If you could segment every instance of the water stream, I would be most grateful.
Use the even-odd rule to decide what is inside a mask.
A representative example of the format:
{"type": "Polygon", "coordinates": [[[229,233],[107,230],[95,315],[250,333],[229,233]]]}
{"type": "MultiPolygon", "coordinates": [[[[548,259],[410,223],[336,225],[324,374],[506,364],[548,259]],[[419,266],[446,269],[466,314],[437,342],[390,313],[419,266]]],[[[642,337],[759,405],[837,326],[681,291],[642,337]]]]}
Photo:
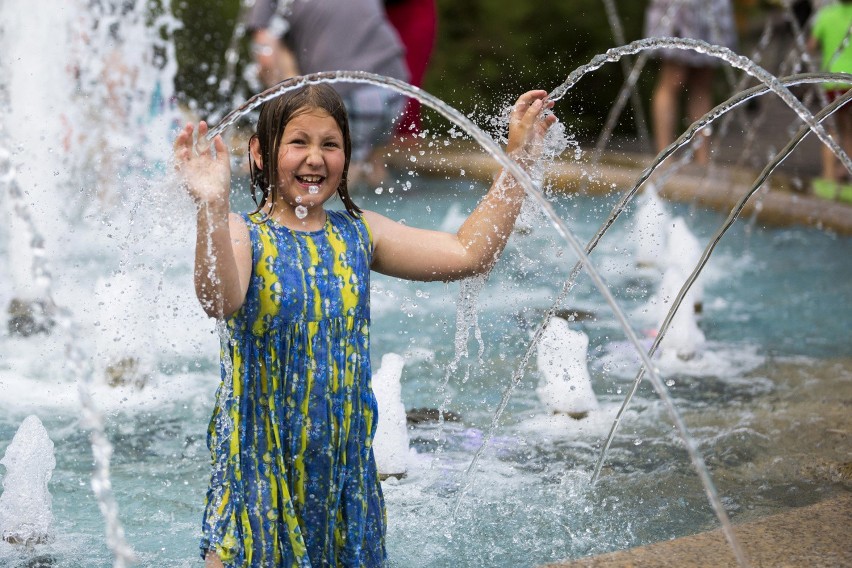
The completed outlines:
{"type": "Polygon", "coordinates": [[[612,49],[595,57],[588,63],[579,67],[570,73],[564,82],[549,94],[550,100],[557,101],[565,95],[583,76],[598,69],[607,63],[617,61],[622,57],[648,50],[664,48],[691,50],[721,59],[731,66],[742,70],[766,85],[806,123],[826,146],[830,148],[848,171],[852,172],[852,160],[826,132],[822,126],[814,122],[813,115],[788,89],[781,84],[776,77],[746,57],[738,54],[724,47],[711,45],[704,41],[686,38],[648,38],[638,40],[624,46],[612,49]]]}

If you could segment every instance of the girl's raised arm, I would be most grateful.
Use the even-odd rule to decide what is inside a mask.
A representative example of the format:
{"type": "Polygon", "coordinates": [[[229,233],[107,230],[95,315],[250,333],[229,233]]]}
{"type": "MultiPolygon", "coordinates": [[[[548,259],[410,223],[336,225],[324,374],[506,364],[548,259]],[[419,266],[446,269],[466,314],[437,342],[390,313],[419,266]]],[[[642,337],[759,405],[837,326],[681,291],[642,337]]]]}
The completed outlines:
{"type": "MultiPolygon", "coordinates": [[[[487,271],[499,257],[510,235],[524,199],[524,188],[509,175],[501,173],[485,196],[455,234],[409,227],[372,212],[364,212],[371,227],[374,239],[373,269],[384,274],[414,280],[456,280],[487,271]]],[[[522,165],[535,156],[545,134],[556,119],[553,115],[541,116],[542,111],[553,103],[545,103],[546,91],[534,90],[523,94],[514,105],[510,118],[507,151],[509,155],[520,159],[522,165]]]]}
{"type": "Polygon", "coordinates": [[[224,318],[234,313],[242,306],[248,287],[251,271],[251,249],[248,229],[242,218],[230,212],[229,200],[230,186],[230,165],[228,149],[219,135],[214,138],[212,147],[206,143],[207,125],[203,121],[198,124],[198,142],[193,144],[193,125],[189,124],[178,134],[174,146],[175,167],[187,191],[197,205],[197,231],[194,278],[196,293],[204,311],[211,317],[224,318]]]}

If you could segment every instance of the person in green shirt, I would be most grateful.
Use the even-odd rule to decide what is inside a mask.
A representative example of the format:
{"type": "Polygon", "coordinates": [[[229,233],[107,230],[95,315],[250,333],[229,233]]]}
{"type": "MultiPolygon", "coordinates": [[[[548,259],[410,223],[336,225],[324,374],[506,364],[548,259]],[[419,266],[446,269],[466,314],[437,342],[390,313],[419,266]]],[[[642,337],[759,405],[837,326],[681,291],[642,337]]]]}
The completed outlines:
{"type": "MultiPolygon", "coordinates": [[[[828,5],[819,10],[815,16],[808,46],[811,52],[821,52],[821,70],[829,72],[841,72],[852,73],[852,38],[847,38],[852,28],[852,0],[842,0],[828,5]]],[[[822,197],[839,198],[842,194],[852,201],[852,188],[842,184],[848,184],[852,175],[837,165],[838,161],[829,148],[824,145],[822,155],[822,178],[814,181],[814,192],[822,197]]],[[[852,154],[852,104],[846,104],[834,114],[834,122],[837,128],[836,136],[841,146],[847,154],[852,154]]],[[[829,102],[833,101],[847,92],[852,85],[832,82],[823,84],[829,102]]]]}

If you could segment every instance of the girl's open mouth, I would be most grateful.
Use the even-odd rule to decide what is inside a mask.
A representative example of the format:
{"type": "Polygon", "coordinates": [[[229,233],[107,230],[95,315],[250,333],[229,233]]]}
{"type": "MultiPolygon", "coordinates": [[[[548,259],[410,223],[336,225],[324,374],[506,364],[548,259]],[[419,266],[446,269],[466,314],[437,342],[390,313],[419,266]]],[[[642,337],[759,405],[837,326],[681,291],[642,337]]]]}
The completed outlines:
{"type": "Polygon", "coordinates": [[[295,178],[300,184],[308,186],[318,186],[325,180],[325,176],[313,175],[296,175],[295,178]]]}

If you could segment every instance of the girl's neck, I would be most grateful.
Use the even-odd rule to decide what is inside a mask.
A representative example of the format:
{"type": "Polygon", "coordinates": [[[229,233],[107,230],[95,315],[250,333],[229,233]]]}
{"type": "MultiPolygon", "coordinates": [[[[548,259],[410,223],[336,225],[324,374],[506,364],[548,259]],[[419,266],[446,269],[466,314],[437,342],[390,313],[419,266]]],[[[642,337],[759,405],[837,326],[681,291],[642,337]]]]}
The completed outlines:
{"type": "Polygon", "coordinates": [[[272,209],[271,219],[277,223],[292,230],[309,232],[318,230],[324,227],[326,220],[326,213],[323,207],[319,205],[310,208],[306,208],[307,214],[301,219],[297,213],[297,208],[292,207],[288,204],[279,203],[272,209]]]}

